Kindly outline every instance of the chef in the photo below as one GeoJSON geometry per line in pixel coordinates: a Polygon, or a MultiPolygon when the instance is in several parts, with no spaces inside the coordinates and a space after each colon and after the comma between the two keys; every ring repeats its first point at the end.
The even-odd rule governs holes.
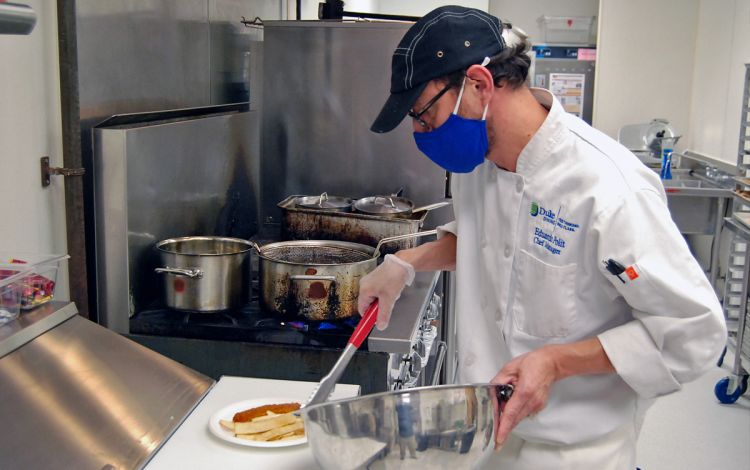
{"type": "Polygon", "coordinates": [[[673,392],[711,367],[725,344],[726,330],[719,301],[670,216],[660,178],[621,145],[563,110],[557,99],[547,91],[526,86],[529,63],[528,44],[519,38],[513,44],[503,36],[503,24],[495,17],[475,9],[447,5],[430,12],[409,29],[392,55],[391,94],[371,128],[378,133],[388,132],[410,115],[417,148],[434,162],[452,173],[455,221],[441,227],[439,240],[390,255],[360,282],[359,312],[376,299],[381,303],[377,326],[384,329],[402,289],[413,281],[414,271],[455,270],[459,376],[460,383],[512,383],[516,388],[499,421],[492,467],[515,469],[635,469],[635,444],[644,412],[656,397],[673,392]]]}

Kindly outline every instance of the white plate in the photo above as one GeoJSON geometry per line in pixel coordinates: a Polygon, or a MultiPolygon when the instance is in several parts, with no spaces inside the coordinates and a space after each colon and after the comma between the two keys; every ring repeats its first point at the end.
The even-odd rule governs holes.
{"type": "Polygon", "coordinates": [[[294,403],[300,403],[300,399],[295,399],[280,397],[256,399],[242,401],[231,404],[219,410],[210,417],[208,425],[210,432],[217,437],[225,441],[244,446],[253,447],[257,447],[276,448],[301,445],[307,442],[306,436],[303,436],[298,439],[294,439],[279,441],[271,441],[267,442],[244,439],[236,437],[233,432],[221,426],[220,420],[226,420],[231,421],[235,413],[252,408],[271,404],[294,403]]]}

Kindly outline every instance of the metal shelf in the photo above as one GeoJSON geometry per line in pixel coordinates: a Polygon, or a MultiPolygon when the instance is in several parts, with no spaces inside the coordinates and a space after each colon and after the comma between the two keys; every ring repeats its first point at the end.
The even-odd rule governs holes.
{"type": "MultiPolygon", "coordinates": [[[[737,188],[732,192],[734,201],[732,218],[724,218],[725,226],[733,234],[727,266],[723,304],[723,308],[729,335],[727,347],[735,352],[732,374],[718,381],[714,389],[714,393],[721,403],[731,404],[747,391],[749,375],[742,365],[743,360],[750,361],[750,312],[748,294],[750,287],[750,191],[750,136],[748,136],[750,111],[750,63],[747,63],[743,91],[742,112],[740,126],[737,167],[741,175],[734,178],[737,188]]],[[[723,363],[723,353],[718,364],[723,363]]]]}
{"type": "Polygon", "coordinates": [[[750,62],[744,65],[746,67],[743,91],[742,106],[738,154],[738,169],[745,171],[745,177],[750,170],[750,136],[747,135],[750,128],[750,62]]]}
{"type": "MultiPolygon", "coordinates": [[[[727,348],[734,350],[734,362],[732,366],[732,374],[717,382],[714,391],[718,399],[723,403],[733,403],[743,394],[747,391],[748,373],[741,361],[750,361],[750,312],[748,298],[748,281],[750,277],[750,229],[735,217],[724,219],[726,228],[734,234],[731,244],[726,277],[723,307],[729,333],[727,348]]],[[[723,353],[718,365],[723,361],[723,353]]]]}

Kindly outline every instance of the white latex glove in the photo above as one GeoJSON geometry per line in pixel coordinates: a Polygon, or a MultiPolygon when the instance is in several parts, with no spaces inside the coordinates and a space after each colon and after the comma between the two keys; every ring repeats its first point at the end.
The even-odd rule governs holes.
{"type": "Polygon", "coordinates": [[[415,271],[412,265],[394,255],[388,254],[381,265],[360,279],[359,287],[358,310],[360,314],[364,313],[371,303],[377,299],[379,303],[379,308],[376,326],[382,332],[388,325],[394,306],[405,286],[411,285],[415,276],[415,271]]]}

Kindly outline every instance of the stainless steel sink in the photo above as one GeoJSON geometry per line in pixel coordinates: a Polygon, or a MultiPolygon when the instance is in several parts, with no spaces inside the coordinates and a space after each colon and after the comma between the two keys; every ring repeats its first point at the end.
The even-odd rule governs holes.
{"type": "Polygon", "coordinates": [[[717,233],[720,228],[728,202],[732,197],[731,189],[722,187],[699,174],[686,169],[671,170],[673,178],[662,181],[668,200],[668,204],[673,220],[683,234],[703,234],[708,235],[717,233]]]}
{"type": "MultiPolygon", "coordinates": [[[[672,179],[662,181],[667,197],[668,206],[673,220],[682,234],[689,235],[711,235],[715,237],[720,233],[726,210],[732,198],[732,188],[722,187],[719,182],[712,181],[699,173],[684,169],[672,170],[672,179]]],[[[711,244],[711,259],[709,265],[709,277],[711,284],[715,286],[718,275],[718,264],[720,243],[716,242],[711,244]]]]}
{"type": "Polygon", "coordinates": [[[672,170],[672,179],[662,180],[662,183],[668,196],[673,197],[697,197],[720,198],[731,198],[731,189],[723,187],[689,170],[679,170],[672,170]]]}
{"type": "Polygon", "coordinates": [[[699,180],[687,179],[679,178],[681,179],[662,180],[664,188],[683,187],[698,188],[702,187],[703,181],[699,180]]]}

